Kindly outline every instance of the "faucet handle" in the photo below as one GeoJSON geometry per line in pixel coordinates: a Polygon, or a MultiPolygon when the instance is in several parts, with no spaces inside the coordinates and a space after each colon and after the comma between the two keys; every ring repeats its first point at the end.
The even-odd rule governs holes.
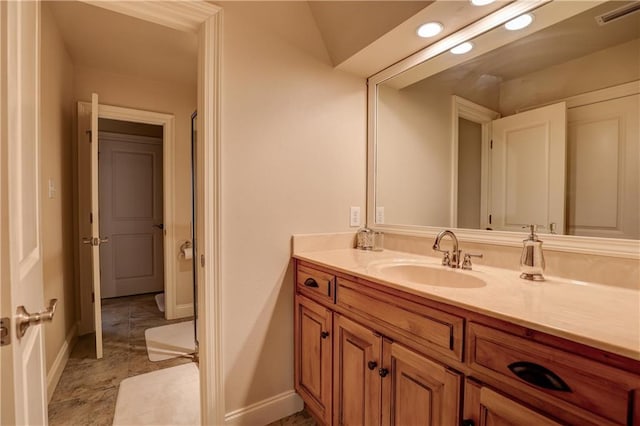
{"type": "Polygon", "coordinates": [[[442,265],[446,266],[450,266],[451,264],[450,252],[446,250],[437,250],[443,252],[442,265]]]}
{"type": "Polygon", "coordinates": [[[461,267],[461,269],[466,270],[472,270],[472,266],[471,257],[474,257],[483,258],[483,254],[479,254],[465,253],[463,263],[461,267]]]}

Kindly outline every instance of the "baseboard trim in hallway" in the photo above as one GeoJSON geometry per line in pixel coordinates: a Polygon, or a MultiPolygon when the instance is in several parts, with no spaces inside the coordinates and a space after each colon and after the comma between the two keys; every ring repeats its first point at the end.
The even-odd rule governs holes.
{"type": "Polygon", "coordinates": [[[303,409],[303,403],[301,399],[293,389],[274,396],[226,414],[225,421],[225,425],[265,425],[300,411],[303,409]]]}
{"type": "Polygon", "coordinates": [[[55,389],[59,382],[76,342],[77,342],[78,330],[77,324],[74,324],[67,334],[63,343],[47,375],[47,388],[48,402],[50,402],[53,396],[55,389]]]}

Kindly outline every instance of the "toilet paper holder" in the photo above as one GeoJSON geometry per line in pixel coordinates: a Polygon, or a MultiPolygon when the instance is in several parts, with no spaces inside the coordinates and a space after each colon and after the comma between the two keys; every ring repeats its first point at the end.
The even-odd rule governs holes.
{"type": "MultiPolygon", "coordinates": [[[[192,254],[193,253],[189,253],[193,247],[192,242],[188,240],[187,239],[180,247],[180,254],[183,258],[187,259],[187,254],[188,252],[191,256],[192,254]]],[[[191,257],[190,255],[189,258],[191,257]]]]}

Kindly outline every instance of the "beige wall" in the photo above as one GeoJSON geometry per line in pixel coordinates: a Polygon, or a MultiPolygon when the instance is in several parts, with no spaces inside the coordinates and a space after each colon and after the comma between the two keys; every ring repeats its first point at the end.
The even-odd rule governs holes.
{"type": "Polygon", "coordinates": [[[366,121],[366,80],[333,69],[306,2],[229,2],[224,4],[222,150],[222,214],[223,360],[225,373],[226,413],[293,389],[293,272],[290,257],[291,235],[295,233],[332,232],[348,230],[349,206],[365,207],[366,121]]]}
{"type": "MultiPolygon", "coordinates": [[[[190,240],[191,204],[191,115],[196,110],[196,87],[187,84],[183,85],[133,77],[111,73],[95,69],[76,66],[75,75],[75,98],[79,101],[90,101],[92,92],[98,93],[100,104],[111,105],[171,114],[175,115],[175,155],[173,159],[176,173],[174,202],[175,228],[175,240],[171,243],[177,259],[180,245],[186,240],[190,240]]],[[[178,304],[187,304],[192,302],[193,297],[191,260],[179,259],[177,269],[177,280],[176,287],[178,304]]]]}
{"type": "Polygon", "coordinates": [[[73,189],[72,178],[73,72],[73,65],[65,47],[58,29],[47,4],[43,3],[42,7],[41,60],[41,119],[40,176],[42,211],[42,231],[44,292],[44,299],[58,298],[58,304],[56,316],[52,322],[45,324],[46,364],[49,372],[68,335],[76,323],[76,310],[73,247],[73,189]],[[50,198],[48,189],[50,179],[55,187],[55,193],[50,198]]]}

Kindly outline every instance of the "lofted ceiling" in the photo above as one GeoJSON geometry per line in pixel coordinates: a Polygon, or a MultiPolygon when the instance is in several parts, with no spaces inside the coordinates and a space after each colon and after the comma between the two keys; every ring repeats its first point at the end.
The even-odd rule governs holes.
{"type": "Polygon", "coordinates": [[[429,5],[434,1],[398,1],[309,1],[309,6],[334,66],[338,65],[415,14],[429,5]]]}
{"type": "MultiPolygon", "coordinates": [[[[498,0],[494,4],[480,8],[471,6],[468,0],[428,0],[385,0],[339,1],[309,0],[308,4],[333,65],[340,69],[365,77],[369,76],[382,69],[506,4],[509,0],[498,0]],[[435,19],[445,24],[445,30],[440,36],[433,39],[419,39],[414,32],[420,23],[435,19]]],[[[73,62],[77,66],[96,68],[109,72],[164,81],[177,82],[196,85],[197,59],[197,36],[193,33],[176,30],[78,1],[45,1],[45,6],[51,9],[73,62]]]]}

